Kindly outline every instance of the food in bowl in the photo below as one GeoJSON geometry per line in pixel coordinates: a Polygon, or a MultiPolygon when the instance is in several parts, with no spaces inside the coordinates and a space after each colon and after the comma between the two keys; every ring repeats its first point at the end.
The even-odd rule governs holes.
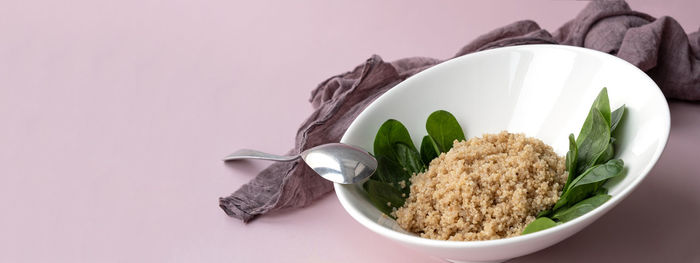
{"type": "Polygon", "coordinates": [[[402,228],[426,238],[464,241],[497,239],[535,232],[572,220],[598,207],[610,198],[603,184],[611,178],[622,175],[623,161],[615,158],[613,132],[624,115],[624,105],[611,113],[606,89],[604,87],[594,102],[577,138],[572,133],[569,137],[569,150],[565,159],[556,155],[551,147],[536,139],[506,132],[466,140],[461,127],[453,115],[445,111],[436,111],[429,116],[426,125],[428,133],[421,142],[420,151],[415,147],[406,128],[398,120],[388,120],[380,127],[374,142],[374,153],[379,163],[376,176],[364,184],[370,201],[385,214],[395,219],[402,228]]]}
{"type": "Polygon", "coordinates": [[[557,155],[550,146],[537,139],[503,131],[497,134],[487,134],[464,141],[455,141],[453,148],[432,161],[427,171],[412,176],[410,194],[403,206],[394,211],[397,223],[403,228],[426,238],[464,241],[497,239],[520,235],[527,224],[535,220],[535,216],[541,211],[551,208],[558,200],[567,178],[564,158],[557,155]]]}
{"type": "MultiPolygon", "coordinates": [[[[447,110],[456,116],[465,134],[471,137],[507,130],[514,133],[523,133],[539,139],[552,146],[558,155],[565,156],[569,148],[567,137],[571,132],[578,133],[596,96],[604,85],[608,87],[612,110],[625,103],[625,117],[613,133],[616,158],[624,159],[624,174],[604,184],[612,197],[594,210],[563,224],[534,233],[501,239],[481,241],[447,241],[424,238],[404,230],[389,216],[375,207],[363,185],[334,185],[337,198],[349,217],[384,241],[402,245],[416,252],[454,262],[499,262],[532,253],[551,246],[581,231],[612,210],[637,189],[652,172],[667,144],[670,127],[670,114],[667,102],[657,84],[642,71],[625,61],[614,56],[593,50],[561,45],[525,45],[486,50],[449,60],[425,70],[399,83],[366,107],[350,125],[340,142],[359,146],[373,153],[373,144],[377,130],[390,117],[403,122],[411,133],[415,146],[420,146],[425,130],[426,118],[437,109],[447,110]]],[[[621,234],[614,230],[601,232],[601,227],[581,233],[589,237],[621,234]]],[[[583,238],[572,243],[580,243],[591,238],[583,238]]],[[[551,213],[548,218],[556,224],[551,213]]],[[[546,225],[547,219],[538,219],[546,225]]]]}

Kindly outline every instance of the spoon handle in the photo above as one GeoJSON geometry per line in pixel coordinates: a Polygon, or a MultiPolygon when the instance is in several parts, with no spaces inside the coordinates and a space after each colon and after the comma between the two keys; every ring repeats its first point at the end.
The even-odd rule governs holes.
{"type": "Polygon", "coordinates": [[[244,159],[259,159],[263,160],[282,161],[292,161],[300,157],[298,156],[287,156],[271,154],[249,149],[241,149],[225,157],[222,161],[230,161],[244,159]]]}

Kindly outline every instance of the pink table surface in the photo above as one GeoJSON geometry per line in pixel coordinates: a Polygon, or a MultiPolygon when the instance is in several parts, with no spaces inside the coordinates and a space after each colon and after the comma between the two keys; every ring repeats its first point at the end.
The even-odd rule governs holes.
{"type": "MultiPolygon", "coordinates": [[[[409,56],[451,57],[466,42],[491,29],[521,19],[533,19],[551,31],[573,16],[587,3],[583,1],[343,1],[68,1],[2,1],[0,11],[0,262],[442,262],[438,259],[396,245],[362,227],[345,213],[332,193],[307,208],[276,213],[246,224],[226,216],[218,207],[218,197],[230,194],[268,164],[263,162],[224,165],[219,158],[238,148],[249,147],[282,154],[292,147],[295,130],[312,110],[307,100],[315,85],[329,76],[349,70],[376,52],[388,61],[409,56]]],[[[700,104],[670,102],[673,124],[666,152],[641,186],[614,210],[583,231],[564,242],[512,262],[572,261],[627,262],[700,262],[700,199],[697,161],[700,154],[700,104]]],[[[700,2],[691,0],[651,1],[629,1],[633,8],[657,16],[672,15],[689,31],[696,31],[700,22],[700,2]]]]}

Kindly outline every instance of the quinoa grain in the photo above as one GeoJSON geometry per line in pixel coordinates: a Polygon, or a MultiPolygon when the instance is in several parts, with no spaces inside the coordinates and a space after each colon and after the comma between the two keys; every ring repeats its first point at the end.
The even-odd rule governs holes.
{"type": "Polygon", "coordinates": [[[487,240],[504,238],[519,235],[527,224],[533,221],[537,213],[551,207],[558,199],[567,177],[565,170],[565,159],[556,155],[551,147],[537,139],[526,137],[522,134],[512,134],[504,131],[498,134],[486,134],[482,137],[454,143],[454,147],[431,162],[427,171],[414,175],[411,179],[410,194],[403,206],[394,211],[398,224],[403,228],[426,238],[446,240],[487,240]]]}

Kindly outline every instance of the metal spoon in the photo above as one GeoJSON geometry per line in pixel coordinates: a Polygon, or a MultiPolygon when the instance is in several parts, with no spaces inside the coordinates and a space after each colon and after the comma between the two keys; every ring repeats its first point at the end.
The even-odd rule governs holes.
{"type": "Polygon", "coordinates": [[[258,159],[278,161],[292,161],[301,158],[317,173],[322,177],[333,182],[344,184],[352,184],[360,182],[373,174],[377,167],[377,163],[376,159],[363,149],[345,144],[339,143],[330,143],[317,146],[304,151],[300,155],[290,156],[275,155],[248,149],[241,149],[225,157],[223,161],[230,161],[242,159],[258,159]]]}

